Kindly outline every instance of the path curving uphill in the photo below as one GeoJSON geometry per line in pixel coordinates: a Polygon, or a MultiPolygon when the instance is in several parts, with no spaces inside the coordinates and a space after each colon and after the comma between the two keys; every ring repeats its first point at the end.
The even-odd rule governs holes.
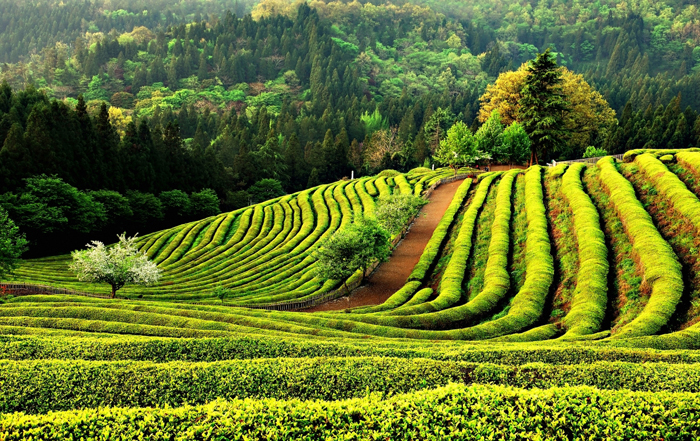
{"type": "Polygon", "coordinates": [[[381,304],[404,286],[414,267],[419,260],[427,244],[447,209],[462,181],[458,180],[450,183],[441,185],[434,190],[429,199],[429,203],[424,206],[412,225],[404,239],[397,246],[389,260],[378,267],[369,277],[365,284],[352,291],[350,295],[316,306],[305,311],[309,312],[341,310],[348,308],[381,304]]]}

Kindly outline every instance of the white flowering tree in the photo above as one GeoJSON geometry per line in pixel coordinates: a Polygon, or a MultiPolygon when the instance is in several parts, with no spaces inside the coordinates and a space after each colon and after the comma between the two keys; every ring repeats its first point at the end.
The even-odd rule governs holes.
{"type": "Polygon", "coordinates": [[[101,242],[95,241],[87,245],[87,249],[72,252],[73,262],[70,268],[76,272],[79,281],[94,283],[108,283],[111,287],[111,298],[115,297],[118,290],[128,284],[151,285],[157,282],[160,278],[160,272],[155,263],[149,260],[145,253],[139,251],[135,244],[136,236],[127,238],[125,234],[118,236],[119,242],[113,246],[107,247],[101,242]]]}

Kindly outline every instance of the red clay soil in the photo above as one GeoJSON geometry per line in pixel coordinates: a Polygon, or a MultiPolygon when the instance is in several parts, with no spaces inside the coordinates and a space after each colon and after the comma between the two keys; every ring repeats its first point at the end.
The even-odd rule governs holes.
{"type": "Polygon", "coordinates": [[[399,243],[389,260],[378,267],[368,278],[364,284],[351,292],[349,296],[339,298],[306,310],[305,312],[340,310],[355,307],[381,304],[404,285],[438,224],[448,207],[462,180],[438,186],[430,196],[429,203],[424,206],[403,240],[399,243]]]}

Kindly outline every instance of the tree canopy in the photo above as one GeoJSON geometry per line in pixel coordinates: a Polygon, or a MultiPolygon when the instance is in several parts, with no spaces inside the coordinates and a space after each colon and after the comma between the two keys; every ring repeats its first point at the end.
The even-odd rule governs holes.
{"type": "Polygon", "coordinates": [[[20,234],[19,229],[9,217],[8,213],[0,207],[0,280],[6,278],[15,269],[21,255],[26,250],[27,242],[24,236],[20,234]]]}
{"type": "Polygon", "coordinates": [[[359,270],[363,279],[367,270],[373,263],[386,261],[390,254],[389,234],[375,219],[367,218],[356,218],[354,222],[325,239],[315,253],[317,260],[316,274],[320,277],[327,280],[342,280],[347,290],[347,279],[359,270]]]}
{"type": "Polygon", "coordinates": [[[479,150],[478,149],[477,139],[466,124],[458,120],[448,131],[445,139],[441,141],[435,155],[435,159],[441,164],[453,168],[454,172],[461,166],[470,165],[476,163],[479,159],[489,159],[488,154],[479,150]]]}
{"type": "MultiPolygon", "coordinates": [[[[559,143],[557,152],[560,157],[580,157],[588,146],[605,141],[610,131],[616,124],[615,114],[601,94],[593,89],[585,80],[582,75],[576,74],[564,67],[550,66],[541,66],[537,69],[551,69],[553,78],[540,81],[541,90],[537,90],[534,84],[528,89],[539,96],[551,87],[559,89],[555,93],[568,101],[565,106],[552,109],[551,117],[559,110],[563,115],[562,122],[567,141],[565,146],[559,143]],[[553,85],[546,84],[545,81],[556,81],[553,85]],[[555,71],[561,72],[557,80],[555,71]]],[[[532,72],[526,62],[518,70],[502,73],[493,85],[487,86],[486,91],[480,98],[481,106],[478,119],[483,122],[487,121],[494,110],[498,110],[503,124],[507,125],[515,121],[523,123],[526,116],[521,102],[525,97],[524,91],[532,72]]],[[[531,93],[527,102],[537,101],[531,93]]],[[[550,62],[554,62],[550,53],[550,62]]],[[[543,109],[536,111],[541,114],[543,109]]],[[[541,75],[547,73],[542,70],[541,75]]]]}

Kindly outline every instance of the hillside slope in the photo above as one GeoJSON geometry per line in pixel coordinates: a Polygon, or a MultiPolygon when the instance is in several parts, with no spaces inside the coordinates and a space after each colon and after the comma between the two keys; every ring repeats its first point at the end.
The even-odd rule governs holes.
{"type": "MultiPolygon", "coordinates": [[[[700,176],[700,152],[688,151],[634,151],[626,154],[627,163],[616,163],[609,156],[594,164],[578,163],[480,174],[478,178],[464,180],[404,287],[382,304],[337,312],[307,314],[232,308],[308,298],[331,290],[341,283],[315,279],[310,254],[318,240],[351,220],[355,212],[371,213],[375,195],[393,191],[416,191],[450,172],[403,175],[348,181],[320,187],[242,210],[142,237],[140,246],[164,268],[166,279],[156,287],[125,290],[125,296],[140,300],[122,301],[40,296],[18,297],[0,306],[0,324],[9,326],[162,336],[210,336],[239,334],[310,334],[329,337],[360,338],[368,337],[443,340],[481,340],[498,338],[502,341],[571,340],[599,340],[637,345],[696,346],[700,296],[696,267],[700,219],[700,201],[696,193],[700,176]],[[225,306],[217,305],[210,291],[219,283],[232,287],[236,294],[225,306]],[[204,302],[212,305],[186,305],[204,302]]],[[[17,272],[21,280],[79,288],[65,268],[67,257],[29,261],[17,272]]]]}

